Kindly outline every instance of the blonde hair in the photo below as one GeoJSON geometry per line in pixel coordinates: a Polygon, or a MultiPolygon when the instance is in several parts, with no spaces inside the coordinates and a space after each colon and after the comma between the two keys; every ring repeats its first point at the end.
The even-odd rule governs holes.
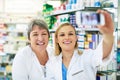
{"type": "MultiPolygon", "coordinates": [[[[57,30],[55,32],[55,55],[59,55],[60,54],[62,50],[58,43],[57,44],[57,39],[56,41],[58,34],[59,31],[62,27],[69,26],[73,27],[73,28],[76,34],[76,31],[74,27],[73,25],[67,22],[62,24],[57,28],[57,30]]],[[[79,48],[78,47],[78,44],[76,40],[75,49],[79,48]]],[[[81,54],[82,52],[78,50],[78,54],[81,54]]]]}

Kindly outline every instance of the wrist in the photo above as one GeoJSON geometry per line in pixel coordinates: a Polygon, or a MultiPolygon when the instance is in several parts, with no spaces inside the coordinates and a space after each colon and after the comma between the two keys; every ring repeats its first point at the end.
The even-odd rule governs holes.
{"type": "Polygon", "coordinates": [[[114,37],[112,33],[111,35],[109,34],[107,35],[103,35],[103,38],[104,42],[109,43],[111,42],[112,44],[114,41],[114,37]]]}

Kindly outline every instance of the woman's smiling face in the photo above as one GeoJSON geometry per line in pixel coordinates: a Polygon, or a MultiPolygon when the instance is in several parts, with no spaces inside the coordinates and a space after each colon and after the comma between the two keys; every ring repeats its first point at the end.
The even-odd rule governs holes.
{"type": "Polygon", "coordinates": [[[48,44],[49,39],[49,35],[47,31],[48,30],[43,29],[36,25],[35,24],[30,34],[30,38],[29,41],[31,45],[31,46],[34,50],[38,49],[39,50],[45,50],[48,44]]]}
{"type": "Polygon", "coordinates": [[[75,48],[76,40],[77,42],[77,37],[75,31],[73,27],[69,25],[65,26],[64,26],[59,29],[56,39],[58,44],[59,44],[62,50],[73,50],[75,48]]]}

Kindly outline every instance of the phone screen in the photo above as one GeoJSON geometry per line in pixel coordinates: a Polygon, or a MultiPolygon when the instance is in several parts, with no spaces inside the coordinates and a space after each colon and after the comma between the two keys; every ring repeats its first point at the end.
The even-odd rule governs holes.
{"type": "Polygon", "coordinates": [[[80,14],[81,24],[84,25],[95,25],[102,24],[103,23],[101,19],[102,19],[102,18],[101,14],[100,14],[93,12],[81,12],[80,14]]]}

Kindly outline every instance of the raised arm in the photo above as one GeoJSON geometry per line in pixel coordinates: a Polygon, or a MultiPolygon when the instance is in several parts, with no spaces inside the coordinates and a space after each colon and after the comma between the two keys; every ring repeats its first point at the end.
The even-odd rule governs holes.
{"type": "Polygon", "coordinates": [[[103,38],[103,59],[107,57],[107,55],[108,57],[112,49],[114,41],[114,35],[113,37],[114,27],[114,23],[113,23],[111,15],[106,11],[100,10],[96,11],[99,13],[102,13],[104,15],[105,19],[105,25],[101,26],[102,25],[98,25],[98,29],[99,27],[101,34],[102,32],[103,38]]]}

